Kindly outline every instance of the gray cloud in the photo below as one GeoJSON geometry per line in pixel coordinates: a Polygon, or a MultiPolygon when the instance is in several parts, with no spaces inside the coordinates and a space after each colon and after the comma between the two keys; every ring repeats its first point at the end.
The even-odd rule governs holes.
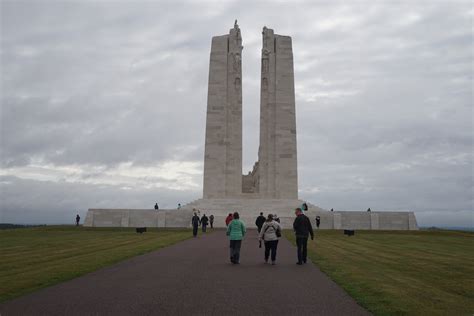
{"type": "Polygon", "coordinates": [[[472,225],[473,160],[472,83],[472,6],[470,2],[438,3],[386,2],[371,4],[316,3],[300,0],[297,4],[254,2],[125,2],[24,2],[2,1],[1,6],[1,174],[5,180],[0,183],[2,221],[67,222],[75,210],[83,212],[89,207],[148,207],[157,197],[170,206],[199,197],[202,175],[197,172],[202,164],[210,41],[212,36],[226,33],[235,18],[239,19],[243,37],[244,173],[250,169],[257,156],[258,141],[261,28],[265,25],[293,38],[296,87],[300,196],[326,208],[347,209],[415,209],[421,225],[472,225]]]}

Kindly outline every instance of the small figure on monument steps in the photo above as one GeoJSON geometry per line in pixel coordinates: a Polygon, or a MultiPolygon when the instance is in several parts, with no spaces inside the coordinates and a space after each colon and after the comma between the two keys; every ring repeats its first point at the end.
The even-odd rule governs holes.
{"type": "Polygon", "coordinates": [[[306,202],[304,202],[301,207],[301,208],[303,211],[307,211],[308,210],[308,206],[306,202]]]}

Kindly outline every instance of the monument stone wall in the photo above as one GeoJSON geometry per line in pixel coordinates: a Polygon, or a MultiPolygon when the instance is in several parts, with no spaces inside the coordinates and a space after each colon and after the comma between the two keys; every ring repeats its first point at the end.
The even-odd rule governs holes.
{"type": "MultiPolygon", "coordinates": [[[[215,227],[224,227],[224,220],[228,213],[239,212],[241,218],[249,228],[255,228],[253,224],[259,212],[277,214],[284,229],[291,229],[294,218],[294,209],[301,206],[303,202],[298,197],[297,151],[293,57],[291,37],[275,34],[273,30],[264,27],[262,34],[260,124],[260,144],[258,152],[258,160],[248,174],[242,176],[242,39],[240,29],[236,21],[229,34],[213,37],[210,56],[203,184],[203,198],[187,204],[178,210],[126,209],[89,209],[84,225],[95,227],[190,227],[193,212],[215,216],[215,227]]],[[[321,229],[365,229],[414,230],[418,229],[414,212],[329,212],[307,202],[309,209],[306,213],[313,222],[318,215],[321,219],[321,229]]]]}
{"type": "Polygon", "coordinates": [[[211,48],[209,74],[208,99],[206,123],[205,153],[204,162],[204,184],[203,194],[204,198],[235,197],[240,196],[242,189],[242,70],[241,65],[242,41],[239,27],[236,23],[227,35],[213,37],[211,48]]]}
{"type": "Polygon", "coordinates": [[[292,199],[298,199],[297,156],[296,133],[295,100],[292,44],[291,37],[274,34],[274,30],[263,27],[263,43],[261,65],[261,96],[260,119],[260,141],[258,166],[259,170],[259,186],[258,190],[260,198],[292,199]]]}

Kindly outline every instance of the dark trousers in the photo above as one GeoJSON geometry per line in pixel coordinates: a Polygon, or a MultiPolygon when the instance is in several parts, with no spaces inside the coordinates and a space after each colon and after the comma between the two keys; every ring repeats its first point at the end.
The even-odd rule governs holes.
{"type": "Polygon", "coordinates": [[[232,263],[239,263],[240,257],[240,250],[242,241],[240,240],[230,240],[230,259],[232,263]]]}
{"type": "Polygon", "coordinates": [[[265,248],[265,261],[268,261],[270,254],[271,251],[271,258],[272,262],[276,261],[277,248],[278,244],[278,240],[273,240],[271,241],[266,241],[264,242],[265,248]]]}
{"type": "Polygon", "coordinates": [[[261,232],[262,226],[257,226],[258,232],[259,234],[261,232]]]}
{"type": "Polygon", "coordinates": [[[213,229],[213,221],[210,222],[211,229],[213,229]]]}
{"type": "Polygon", "coordinates": [[[203,223],[202,228],[202,232],[206,232],[207,225],[204,225],[203,223]]]}
{"type": "Polygon", "coordinates": [[[196,237],[198,232],[198,225],[193,225],[193,236],[196,237]]]}
{"type": "Polygon", "coordinates": [[[302,263],[303,262],[304,264],[307,260],[307,245],[308,237],[296,237],[297,250],[298,262],[302,263]]]}

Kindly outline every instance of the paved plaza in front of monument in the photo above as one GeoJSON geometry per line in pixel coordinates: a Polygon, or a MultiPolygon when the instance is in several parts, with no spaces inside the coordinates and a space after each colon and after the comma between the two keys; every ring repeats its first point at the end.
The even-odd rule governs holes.
{"type": "Polygon", "coordinates": [[[368,315],[369,313],[362,308],[336,284],[311,263],[304,266],[296,266],[296,249],[284,237],[279,241],[277,266],[263,264],[263,249],[259,249],[255,230],[250,230],[242,246],[241,265],[233,265],[228,262],[228,240],[223,230],[218,230],[145,255],[139,256],[61,284],[30,294],[0,305],[0,314],[5,315],[118,315],[126,314],[147,315],[186,315],[190,314],[211,315],[241,315],[258,314],[301,315],[368,315]]]}

